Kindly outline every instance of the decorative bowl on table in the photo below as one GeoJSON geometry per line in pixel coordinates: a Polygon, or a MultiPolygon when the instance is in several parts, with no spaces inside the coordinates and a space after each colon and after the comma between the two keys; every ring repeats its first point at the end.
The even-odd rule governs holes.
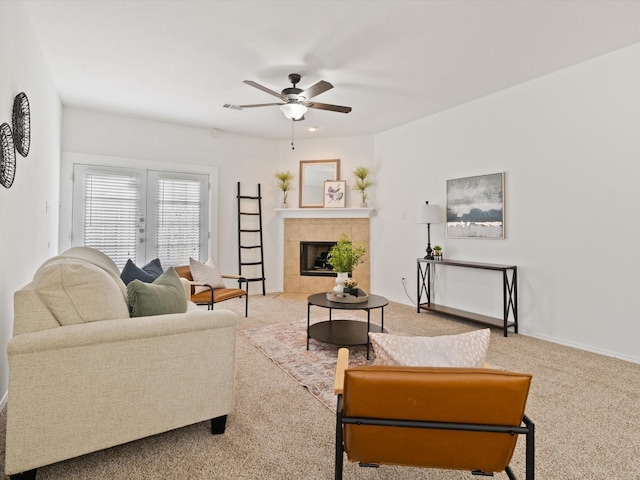
{"type": "Polygon", "coordinates": [[[326,294],[328,300],[333,302],[344,303],[363,303],[368,301],[369,295],[361,289],[358,288],[350,289],[345,288],[342,293],[338,293],[331,291],[326,294]]]}

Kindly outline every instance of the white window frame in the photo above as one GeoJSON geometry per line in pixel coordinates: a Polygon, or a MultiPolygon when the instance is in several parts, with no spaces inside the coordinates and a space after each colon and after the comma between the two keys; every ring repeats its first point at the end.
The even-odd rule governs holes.
{"type": "MultiPolygon", "coordinates": [[[[200,257],[201,262],[209,258],[211,230],[210,204],[214,201],[211,191],[211,179],[207,173],[191,173],[119,166],[115,167],[91,163],[87,164],[72,163],[72,169],[73,189],[71,213],[72,217],[71,246],[84,245],[84,231],[85,181],[87,172],[91,172],[138,177],[140,182],[139,208],[138,243],[135,255],[136,262],[141,265],[157,257],[157,245],[155,239],[155,227],[157,223],[156,195],[157,187],[155,183],[160,176],[168,178],[194,180],[199,182],[203,185],[201,202],[200,257]]],[[[166,266],[163,262],[164,267],[171,266],[169,262],[166,266]]]]}

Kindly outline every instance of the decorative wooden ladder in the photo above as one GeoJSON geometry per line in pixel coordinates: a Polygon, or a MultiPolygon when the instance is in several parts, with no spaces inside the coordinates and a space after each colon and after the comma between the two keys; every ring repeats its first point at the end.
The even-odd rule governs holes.
{"type": "Polygon", "coordinates": [[[261,188],[260,184],[257,185],[257,196],[252,196],[242,195],[240,181],[237,185],[238,219],[238,253],[239,269],[238,273],[246,278],[248,282],[262,282],[262,295],[266,294],[264,263],[264,256],[262,227],[261,188]],[[251,274],[246,272],[247,268],[251,270],[251,274]]]}

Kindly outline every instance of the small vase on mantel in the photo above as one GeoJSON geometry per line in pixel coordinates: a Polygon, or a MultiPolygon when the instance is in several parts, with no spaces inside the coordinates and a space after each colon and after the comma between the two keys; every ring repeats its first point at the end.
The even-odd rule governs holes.
{"type": "Polygon", "coordinates": [[[286,201],[281,204],[281,208],[284,209],[288,208],[288,205],[286,201]]]}
{"type": "Polygon", "coordinates": [[[336,287],[332,290],[336,293],[343,293],[344,291],[344,283],[349,277],[349,272],[339,272],[337,273],[336,282],[336,287]]]}

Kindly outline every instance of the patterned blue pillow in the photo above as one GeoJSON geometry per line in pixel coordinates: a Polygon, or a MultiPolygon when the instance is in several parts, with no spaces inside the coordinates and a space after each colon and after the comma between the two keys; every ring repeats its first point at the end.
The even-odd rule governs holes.
{"type": "Polygon", "coordinates": [[[121,280],[127,285],[132,281],[136,279],[146,283],[151,283],[161,275],[163,271],[160,260],[156,258],[141,268],[135,265],[131,259],[128,259],[121,273],[121,280]]]}

